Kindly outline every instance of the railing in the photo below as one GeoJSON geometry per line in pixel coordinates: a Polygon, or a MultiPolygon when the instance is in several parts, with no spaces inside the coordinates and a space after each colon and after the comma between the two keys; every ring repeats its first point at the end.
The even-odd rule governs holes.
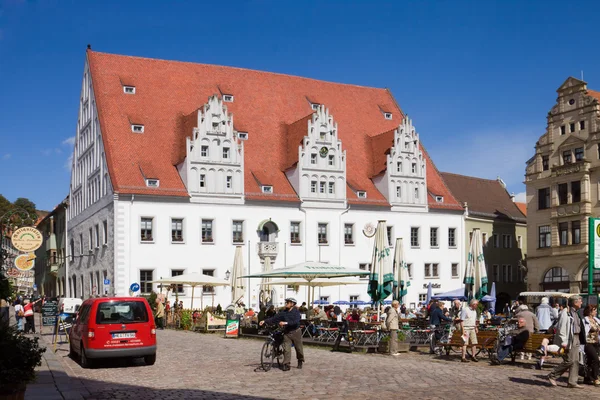
{"type": "Polygon", "coordinates": [[[257,250],[259,257],[263,258],[268,257],[272,258],[274,260],[275,258],[278,254],[278,243],[276,242],[258,242],[257,245],[257,250]]]}

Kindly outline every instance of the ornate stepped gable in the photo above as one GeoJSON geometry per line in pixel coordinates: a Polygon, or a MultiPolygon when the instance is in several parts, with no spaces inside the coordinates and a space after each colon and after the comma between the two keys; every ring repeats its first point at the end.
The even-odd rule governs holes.
{"type": "MultiPolygon", "coordinates": [[[[378,189],[385,194],[391,206],[397,206],[427,209],[428,200],[426,160],[420,146],[419,137],[414,128],[410,119],[406,117],[398,127],[393,132],[393,144],[387,153],[384,165],[378,165],[376,158],[373,181],[378,189]]],[[[386,132],[372,145],[376,153],[377,142],[389,143],[390,132],[386,132]]]]}
{"type": "Polygon", "coordinates": [[[298,162],[285,173],[302,201],[324,201],[344,204],[346,199],[346,152],[342,148],[342,142],[338,138],[338,126],[333,117],[324,105],[320,105],[315,112],[293,124],[287,132],[290,136],[288,152],[293,154],[295,148],[298,162]],[[299,147],[297,141],[300,136],[302,138],[299,147]]]}
{"type": "Polygon", "coordinates": [[[186,157],[183,163],[178,166],[181,177],[186,186],[193,201],[213,201],[215,197],[223,197],[238,201],[242,200],[244,191],[243,164],[243,143],[237,139],[233,124],[233,116],[229,113],[221,98],[213,94],[204,106],[186,117],[185,129],[193,135],[186,138],[186,157]]]}

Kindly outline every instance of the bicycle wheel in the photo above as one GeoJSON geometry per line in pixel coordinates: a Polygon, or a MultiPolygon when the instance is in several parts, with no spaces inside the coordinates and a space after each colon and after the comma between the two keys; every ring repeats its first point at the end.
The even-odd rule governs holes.
{"type": "Polygon", "coordinates": [[[283,349],[281,345],[276,345],[278,346],[273,346],[273,359],[277,361],[277,364],[280,369],[282,367],[283,357],[283,349]]]}
{"type": "Polygon", "coordinates": [[[263,344],[263,345],[261,353],[261,368],[265,371],[269,371],[271,368],[273,363],[274,351],[272,344],[269,340],[263,344]]]}

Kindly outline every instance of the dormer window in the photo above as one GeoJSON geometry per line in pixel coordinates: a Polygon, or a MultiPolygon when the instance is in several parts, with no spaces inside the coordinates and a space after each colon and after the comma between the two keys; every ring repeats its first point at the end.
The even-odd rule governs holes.
{"type": "Polygon", "coordinates": [[[131,126],[132,132],[137,133],[143,133],[144,131],[144,125],[136,124],[134,124],[131,126]]]}
{"type": "Polygon", "coordinates": [[[238,134],[237,135],[240,140],[247,140],[248,138],[248,133],[246,132],[238,132],[238,134]]]}
{"type": "Polygon", "coordinates": [[[230,152],[230,148],[226,147],[224,147],[223,150],[223,159],[229,159],[230,152]]]}
{"type": "Polygon", "coordinates": [[[444,199],[443,196],[435,196],[435,198],[436,202],[441,203],[443,203],[444,199]]]}
{"type": "Polygon", "coordinates": [[[273,187],[270,185],[263,185],[262,188],[262,192],[268,194],[274,193],[273,192],[273,187]]]}
{"type": "Polygon", "coordinates": [[[320,104],[316,103],[311,103],[311,106],[312,110],[316,110],[315,111],[319,109],[320,104]]]}
{"type": "Polygon", "coordinates": [[[223,95],[223,101],[226,102],[233,102],[234,100],[234,96],[232,95],[223,95]]]}
{"type": "Polygon", "coordinates": [[[123,86],[123,90],[125,94],[135,94],[136,92],[136,88],[133,86],[123,86]]]}
{"type": "Polygon", "coordinates": [[[360,198],[367,198],[367,192],[365,191],[357,191],[357,197],[360,198]]]}
{"type": "Polygon", "coordinates": [[[159,180],[157,179],[152,179],[148,178],[150,179],[146,179],[146,183],[147,187],[159,187],[159,180]]]}
{"type": "Polygon", "coordinates": [[[384,118],[387,120],[392,120],[392,113],[388,112],[384,112],[384,118]]]}

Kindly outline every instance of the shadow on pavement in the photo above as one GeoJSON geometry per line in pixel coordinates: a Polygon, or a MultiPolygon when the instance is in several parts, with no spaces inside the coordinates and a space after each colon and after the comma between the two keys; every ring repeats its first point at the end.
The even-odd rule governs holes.
{"type": "Polygon", "coordinates": [[[546,376],[544,376],[544,378],[539,380],[511,377],[510,376],[509,381],[522,384],[538,386],[546,386],[550,387],[551,386],[549,382],[548,381],[546,376]]]}
{"type": "Polygon", "coordinates": [[[26,400],[76,399],[100,400],[105,399],[142,399],[146,400],[171,399],[197,399],[232,400],[236,399],[247,400],[256,400],[261,399],[276,400],[259,394],[255,396],[236,393],[235,391],[240,389],[239,383],[231,385],[232,393],[214,391],[202,388],[203,382],[197,382],[198,388],[192,389],[162,388],[153,388],[113,382],[109,383],[84,378],[72,379],[66,376],[62,379],[57,379],[48,371],[38,371],[35,383],[27,385],[26,400]]]}

